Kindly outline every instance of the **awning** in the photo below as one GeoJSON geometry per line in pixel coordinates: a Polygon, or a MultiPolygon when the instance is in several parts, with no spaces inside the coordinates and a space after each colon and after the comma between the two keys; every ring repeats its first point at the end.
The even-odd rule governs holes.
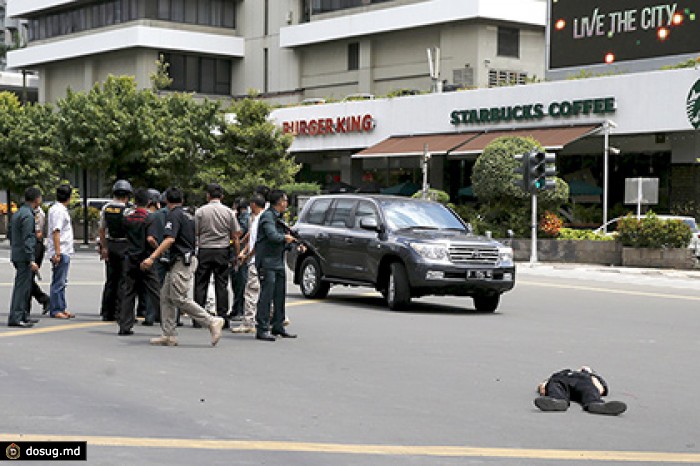
{"type": "Polygon", "coordinates": [[[579,126],[557,127],[522,129],[504,130],[485,132],[467,141],[449,152],[450,156],[479,154],[494,140],[500,137],[531,137],[540,142],[543,147],[548,150],[560,150],[565,146],[598,130],[601,125],[583,125],[579,126]]]}
{"type": "Polygon", "coordinates": [[[445,155],[453,149],[460,146],[481,134],[480,132],[472,132],[470,133],[455,133],[423,135],[403,136],[393,136],[365,149],[358,153],[353,155],[352,158],[396,157],[409,156],[423,156],[425,144],[428,146],[428,151],[433,155],[445,155]]]}

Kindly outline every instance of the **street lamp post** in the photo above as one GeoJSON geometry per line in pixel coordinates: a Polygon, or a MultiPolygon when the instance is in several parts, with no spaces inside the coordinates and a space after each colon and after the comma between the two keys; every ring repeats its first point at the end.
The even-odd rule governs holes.
{"type": "Polygon", "coordinates": [[[604,148],[603,187],[603,232],[607,234],[608,210],[608,200],[609,178],[609,162],[610,146],[609,141],[610,133],[610,129],[617,126],[612,120],[606,120],[603,125],[604,131],[604,148]]]}

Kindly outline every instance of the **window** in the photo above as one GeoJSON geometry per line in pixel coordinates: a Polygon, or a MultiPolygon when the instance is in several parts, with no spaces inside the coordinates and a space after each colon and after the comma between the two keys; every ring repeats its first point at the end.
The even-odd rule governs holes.
{"type": "Polygon", "coordinates": [[[64,35],[140,19],[157,19],[179,23],[186,23],[217,27],[234,28],[236,3],[232,0],[101,0],[64,9],[56,13],[41,16],[34,20],[29,21],[29,37],[31,41],[64,35]]]}
{"type": "Polygon", "coordinates": [[[350,199],[342,199],[336,201],[335,207],[331,218],[330,226],[336,227],[351,228],[351,212],[354,207],[356,202],[350,199]]]}
{"type": "Polygon", "coordinates": [[[171,15],[170,0],[158,0],[158,19],[165,20],[170,19],[171,15]]]}
{"type": "Polygon", "coordinates": [[[357,229],[361,228],[360,224],[362,219],[366,218],[373,219],[378,223],[379,223],[376,211],[372,203],[365,201],[361,201],[358,206],[355,213],[355,223],[354,227],[357,229]]]}
{"type": "Polygon", "coordinates": [[[268,78],[269,72],[269,52],[268,48],[264,48],[263,51],[263,92],[265,93],[269,92],[269,82],[268,78]]]}
{"type": "Polygon", "coordinates": [[[172,0],[171,5],[171,21],[183,23],[185,22],[185,0],[172,0]]]}
{"type": "Polygon", "coordinates": [[[211,58],[201,58],[200,77],[200,92],[207,94],[214,94],[216,87],[216,60],[211,58]]]}
{"type": "Polygon", "coordinates": [[[211,4],[211,0],[198,0],[198,16],[197,23],[202,25],[206,25],[210,24],[210,14],[212,6],[211,4]]]}
{"type": "Polygon", "coordinates": [[[322,225],[324,222],[326,214],[328,211],[331,203],[331,199],[321,199],[314,202],[309,209],[305,217],[305,222],[316,225],[322,225]]]}
{"type": "Polygon", "coordinates": [[[231,60],[211,57],[202,57],[193,55],[175,54],[161,52],[166,62],[170,64],[169,71],[170,76],[173,81],[169,89],[177,91],[195,92],[216,95],[230,95],[231,81],[231,60]]]}
{"type": "Polygon", "coordinates": [[[498,56],[519,58],[519,30],[516,28],[498,27],[497,54],[498,56]]]}
{"type": "Polygon", "coordinates": [[[359,70],[359,59],[360,53],[359,43],[355,42],[348,44],[348,70],[359,70]]]}

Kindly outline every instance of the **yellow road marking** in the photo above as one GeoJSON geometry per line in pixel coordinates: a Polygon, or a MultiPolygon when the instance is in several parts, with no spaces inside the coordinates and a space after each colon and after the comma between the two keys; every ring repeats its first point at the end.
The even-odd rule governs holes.
{"type": "MultiPolygon", "coordinates": [[[[99,282],[95,281],[70,281],[66,284],[70,287],[71,286],[104,286],[104,281],[99,282]]],[[[0,282],[0,287],[14,287],[14,282],[0,282]]],[[[50,285],[51,282],[41,281],[36,282],[40,285],[50,285]]]]}
{"type": "Polygon", "coordinates": [[[369,455],[445,457],[473,457],[558,460],[565,461],[605,461],[663,463],[700,463],[700,453],[683,453],[640,451],[599,451],[543,449],[488,448],[453,446],[427,446],[323,443],[243,440],[207,440],[172,438],[146,438],[32,434],[28,435],[0,434],[0,441],[22,441],[26,442],[39,441],[87,441],[89,446],[119,447],[174,448],[196,450],[222,450],[323,453],[369,455]]]}
{"type": "Polygon", "coordinates": [[[49,327],[33,328],[3,332],[0,332],[0,338],[5,337],[19,336],[39,334],[63,331],[94,327],[109,325],[115,323],[111,322],[88,322],[86,323],[80,323],[61,325],[57,325],[49,327]]]}
{"type": "Polygon", "coordinates": [[[588,291],[601,292],[615,294],[627,295],[644,296],[658,298],[683,300],[700,301],[700,296],[679,295],[675,294],[655,293],[639,291],[623,290],[612,289],[608,288],[583,286],[566,284],[558,284],[525,280],[520,280],[515,283],[518,284],[522,284],[546,287],[580,290],[581,291],[588,291]]]}

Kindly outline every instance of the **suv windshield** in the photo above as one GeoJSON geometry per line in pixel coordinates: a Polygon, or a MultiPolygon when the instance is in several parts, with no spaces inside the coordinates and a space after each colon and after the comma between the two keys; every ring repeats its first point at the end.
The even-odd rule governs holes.
{"type": "Polygon", "coordinates": [[[461,231],[466,232],[466,228],[454,214],[444,206],[438,203],[394,200],[383,200],[379,202],[383,208],[387,223],[390,229],[394,230],[405,229],[433,229],[461,231]]]}

